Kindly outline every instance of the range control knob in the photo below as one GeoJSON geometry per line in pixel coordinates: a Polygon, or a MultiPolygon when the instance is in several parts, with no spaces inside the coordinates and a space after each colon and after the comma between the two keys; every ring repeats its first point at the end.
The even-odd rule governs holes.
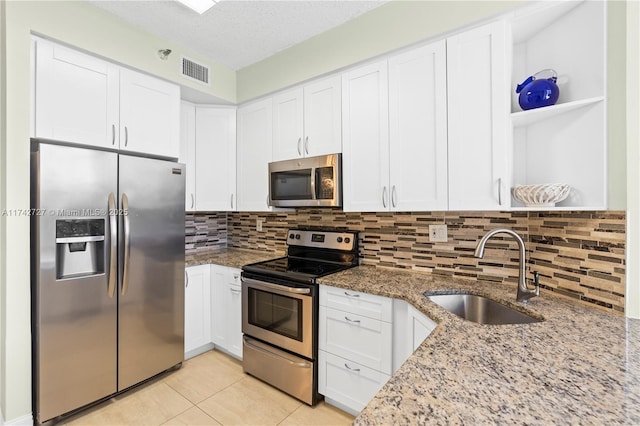
{"type": "Polygon", "coordinates": [[[294,239],[294,234],[292,233],[290,234],[289,235],[289,239],[294,239]]]}
{"type": "Polygon", "coordinates": [[[295,237],[296,240],[299,240],[301,238],[300,234],[296,234],[295,237]]]}
{"type": "Polygon", "coordinates": [[[348,244],[351,241],[349,237],[345,237],[344,242],[348,244]]]}
{"type": "Polygon", "coordinates": [[[342,237],[337,237],[337,242],[340,243],[344,240],[343,239],[342,237]]]}

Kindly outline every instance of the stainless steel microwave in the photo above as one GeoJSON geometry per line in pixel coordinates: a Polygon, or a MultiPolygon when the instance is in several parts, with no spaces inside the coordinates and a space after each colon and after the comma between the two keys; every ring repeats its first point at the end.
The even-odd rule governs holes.
{"type": "Polygon", "coordinates": [[[269,163],[269,205],[279,207],[342,207],[342,186],[341,153],[326,155],[273,162],[269,163]]]}

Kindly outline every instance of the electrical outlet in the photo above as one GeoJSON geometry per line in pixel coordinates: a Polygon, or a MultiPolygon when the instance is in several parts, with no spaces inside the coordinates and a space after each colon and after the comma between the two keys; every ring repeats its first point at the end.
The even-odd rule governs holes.
{"type": "Polygon", "coordinates": [[[429,240],[432,242],[448,242],[447,225],[445,224],[441,225],[429,225],[429,240]]]}
{"type": "Polygon", "coordinates": [[[259,219],[257,219],[256,224],[256,231],[260,232],[264,229],[262,227],[263,223],[263,220],[259,219]]]}

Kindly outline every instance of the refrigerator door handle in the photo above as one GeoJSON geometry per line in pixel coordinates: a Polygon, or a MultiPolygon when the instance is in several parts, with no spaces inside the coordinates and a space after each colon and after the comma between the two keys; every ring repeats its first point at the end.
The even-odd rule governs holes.
{"type": "Polygon", "coordinates": [[[117,224],[115,212],[116,212],[115,200],[115,196],[113,192],[111,192],[108,197],[108,209],[109,221],[110,241],[109,264],[108,287],[108,294],[109,298],[113,298],[115,294],[115,289],[117,274],[117,224]]]}
{"type": "Polygon", "coordinates": [[[123,223],[124,251],[124,262],[122,285],[121,295],[123,296],[126,294],[128,287],[130,252],[130,220],[128,214],[128,197],[124,192],[122,195],[123,223]]]}

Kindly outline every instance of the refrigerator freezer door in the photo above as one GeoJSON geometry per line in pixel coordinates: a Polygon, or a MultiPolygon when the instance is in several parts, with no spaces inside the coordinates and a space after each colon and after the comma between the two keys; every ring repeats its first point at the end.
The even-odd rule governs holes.
{"type": "Polygon", "coordinates": [[[184,280],[185,172],[184,165],[166,161],[121,155],[119,159],[119,198],[121,208],[127,207],[127,214],[120,217],[120,243],[119,327],[119,362],[118,387],[120,391],[184,361],[184,280]]]}
{"type": "Polygon", "coordinates": [[[41,215],[32,216],[32,288],[34,363],[34,412],[38,421],[42,422],[112,394],[117,391],[117,296],[109,291],[110,280],[116,272],[116,268],[110,268],[111,255],[115,253],[115,242],[111,237],[114,233],[108,213],[110,193],[117,197],[117,154],[85,149],[34,143],[31,156],[32,207],[41,215]]]}

